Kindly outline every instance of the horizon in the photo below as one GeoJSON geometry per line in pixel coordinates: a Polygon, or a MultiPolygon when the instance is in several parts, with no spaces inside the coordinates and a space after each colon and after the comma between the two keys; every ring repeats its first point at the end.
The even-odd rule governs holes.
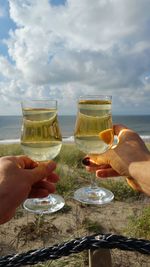
{"type": "MultiPolygon", "coordinates": [[[[124,114],[126,113],[122,114],[118,114],[112,113],[112,117],[115,116],[150,116],[150,114],[124,114]]],[[[13,114],[15,115],[11,114],[5,114],[1,115],[0,113],[0,117],[4,117],[6,116],[10,117],[8,116],[12,117],[10,116],[17,117],[22,117],[22,114],[13,114]]],[[[58,116],[76,116],[76,114],[62,114],[58,113],[58,116]]]]}

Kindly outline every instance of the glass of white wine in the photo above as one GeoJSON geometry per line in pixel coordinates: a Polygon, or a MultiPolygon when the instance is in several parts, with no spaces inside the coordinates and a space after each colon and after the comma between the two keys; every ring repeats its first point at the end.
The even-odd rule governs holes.
{"type": "MultiPolygon", "coordinates": [[[[86,154],[91,155],[96,155],[104,152],[111,147],[114,138],[113,134],[112,123],[112,118],[111,109],[112,97],[104,95],[88,95],[86,96],[80,96],[78,103],[78,111],[76,121],[74,136],[75,142],[79,150],[80,150],[86,154]]],[[[91,204],[96,204],[98,205],[108,203],[113,200],[114,196],[112,192],[102,187],[98,187],[96,183],[96,179],[93,179],[91,185],[86,187],[83,187],[74,192],[74,198],[82,203],[91,204]]]]}
{"type": "MultiPolygon", "coordinates": [[[[57,100],[52,100],[46,99],[48,100],[26,100],[21,103],[23,119],[22,118],[21,141],[21,146],[25,154],[34,160],[40,162],[44,162],[48,160],[54,159],[59,153],[61,149],[62,143],[62,138],[59,126],[57,114],[57,100]]],[[[42,214],[51,213],[55,212],[63,207],[65,203],[63,198],[56,194],[51,194],[47,197],[43,198],[32,198],[25,201],[23,206],[27,210],[38,214],[42,214]]]]}

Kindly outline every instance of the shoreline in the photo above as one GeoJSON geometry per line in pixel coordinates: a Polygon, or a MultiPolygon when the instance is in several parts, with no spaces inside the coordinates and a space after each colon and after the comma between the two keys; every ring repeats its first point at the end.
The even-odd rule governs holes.
{"type": "MultiPolygon", "coordinates": [[[[1,139],[0,142],[0,146],[1,144],[3,145],[14,144],[18,144],[20,143],[20,139],[18,138],[15,139],[15,138],[11,139],[1,139]]],[[[74,143],[74,136],[65,136],[62,138],[62,142],[65,143],[74,143]]],[[[140,136],[145,143],[150,143],[150,135],[140,135],[140,136]]]]}
{"type": "MultiPolygon", "coordinates": [[[[20,139],[19,138],[17,139],[1,139],[0,141],[0,145],[3,144],[18,144],[20,143],[20,139]]],[[[74,136],[65,136],[62,138],[62,142],[65,143],[74,143],[74,136]]],[[[140,136],[145,143],[150,143],[150,135],[144,135],[146,136],[141,135],[140,136]]]]}
{"type": "MultiPolygon", "coordinates": [[[[5,145],[10,144],[19,144],[20,143],[20,139],[4,139],[0,140],[0,145],[3,144],[7,144],[5,145]]],[[[73,136],[67,137],[66,136],[62,138],[62,142],[65,143],[74,143],[74,137],[73,136]]]]}

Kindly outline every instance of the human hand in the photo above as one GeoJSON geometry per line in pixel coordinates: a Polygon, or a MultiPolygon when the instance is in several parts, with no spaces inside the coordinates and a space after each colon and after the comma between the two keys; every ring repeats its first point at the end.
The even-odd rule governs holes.
{"type": "Polygon", "coordinates": [[[150,167],[150,153],[145,145],[143,141],[138,134],[130,129],[123,125],[114,125],[114,135],[118,135],[118,144],[110,149],[104,153],[99,155],[90,155],[89,159],[85,158],[83,163],[87,163],[87,171],[96,171],[96,175],[101,178],[117,176],[119,175],[134,178],[134,180],[127,178],[130,185],[138,190],[145,192],[145,187],[148,185],[145,185],[143,191],[143,183],[148,182],[140,178],[139,175],[140,174],[145,177],[145,172],[141,170],[145,167],[147,168],[147,161],[150,167]],[[135,165],[138,170],[139,174],[137,174],[135,170],[135,165]],[[143,164],[144,161],[144,166],[143,164]]]}
{"type": "Polygon", "coordinates": [[[17,156],[19,157],[12,156],[4,157],[0,158],[0,224],[1,224],[9,220],[14,216],[16,208],[26,199],[29,197],[46,197],[50,193],[55,192],[55,187],[54,183],[56,183],[59,179],[58,175],[53,172],[57,165],[52,161],[45,163],[38,163],[25,156],[17,156]]]}

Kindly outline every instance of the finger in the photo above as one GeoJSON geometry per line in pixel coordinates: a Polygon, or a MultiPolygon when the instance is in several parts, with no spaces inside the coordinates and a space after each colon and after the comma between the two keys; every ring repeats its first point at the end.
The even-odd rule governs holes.
{"type": "Polygon", "coordinates": [[[28,197],[29,198],[41,198],[46,197],[50,194],[49,193],[46,189],[33,188],[28,197]]]}
{"type": "Polygon", "coordinates": [[[39,168],[41,164],[41,167],[44,166],[46,170],[47,175],[48,174],[52,172],[54,169],[55,171],[56,165],[56,163],[54,161],[50,160],[46,162],[42,162],[42,164],[40,161],[39,166],[39,168]]]}
{"type": "Polygon", "coordinates": [[[39,164],[28,157],[24,155],[20,155],[22,156],[7,156],[3,157],[4,160],[8,160],[10,164],[11,163],[12,165],[12,163],[16,165],[17,168],[27,169],[31,169],[36,167],[39,164]]]}
{"type": "Polygon", "coordinates": [[[53,191],[54,186],[52,185],[53,184],[45,180],[41,180],[43,181],[40,181],[33,185],[32,188],[39,188],[48,190],[49,192],[53,191]]]}
{"type": "Polygon", "coordinates": [[[111,168],[106,168],[108,169],[100,169],[96,171],[96,176],[100,178],[104,178],[111,177],[120,176],[116,171],[111,168]]]}
{"type": "Polygon", "coordinates": [[[135,180],[136,179],[131,178],[127,177],[129,178],[126,178],[126,180],[129,186],[136,191],[143,192],[143,191],[140,186],[135,180]]]}
{"type": "Polygon", "coordinates": [[[100,169],[106,169],[111,167],[111,166],[107,164],[103,164],[94,166],[91,164],[91,165],[86,167],[86,170],[90,172],[95,172],[100,169]]]}
{"type": "MultiPolygon", "coordinates": [[[[100,155],[90,155],[90,157],[88,157],[88,156],[83,159],[82,161],[83,165],[87,167],[87,166],[90,167],[94,168],[98,166],[99,165],[98,162],[99,162],[98,159],[100,155]]],[[[102,164],[104,163],[100,163],[100,165],[102,164]]]]}
{"type": "Polygon", "coordinates": [[[89,158],[91,157],[86,156],[88,157],[85,157],[82,161],[83,165],[87,166],[86,167],[86,170],[90,172],[94,172],[100,168],[103,169],[108,168],[111,166],[108,164],[101,164],[99,165],[95,163],[92,159],[89,158]]]}
{"type": "Polygon", "coordinates": [[[51,173],[47,178],[46,176],[46,180],[50,182],[55,183],[59,181],[59,176],[55,173],[51,173]]]}
{"type": "Polygon", "coordinates": [[[43,188],[33,187],[29,195],[29,198],[40,197],[40,198],[48,196],[50,193],[54,193],[56,189],[54,184],[51,184],[50,188],[49,189],[43,188]]]}
{"type": "Polygon", "coordinates": [[[53,161],[48,161],[50,162],[43,163],[39,163],[39,165],[38,166],[31,170],[26,170],[28,175],[28,179],[29,179],[31,185],[37,182],[46,177],[49,177],[54,169],[56,168],[56,163],[53,161]]]}
{"type": "MultiPolygon", "coordinates": [[[[93,162],[90,162],[90,157],[86,156],[82,161],[82,164],[86,166],[92,165],[90,164],[93,162]]],[[[94,163],[93,165],[95,165],[94,163]]]]}
{"type": "Polygon", "coordinates": [[[90,155],[90,162],[89,160],[90,164],[88,165],[92,166],[95,166],[95,168],[98,164],[99,166],[103,165],[107,166],[110,165],[110,161],[112,149],[110,149],[105,152],[98,155],[90,155]]]}
{"type": "Polygon", "coordinates": [[[108,164],[99,164],[101,165],[96,164],[96,162],[94,160],[95,157],[93,156],[91,156],[91,158],[87,156],[88,157],[85,157],[82,161],[83,165],[87,166],[87,167],[95,169],[100,168],[107,168],[111,166],[108,164]]]}
{"type": "Polygon", "coordinates": [[[133,139],[134,141],[135,137],[138,138],[139,138],[137,133],[136,133],[131,129],[130,129],[123,125],[114,125],[114,130],[115,134],[119,137],[118,138],[119,143],[129,140],[133,139]]]}
{"type": "Polygon", "coordinates": [[[113,128],[114,134],[118,136],[122,130],[128,129],[127,126],[126,126],[122,124],[115,124],[117,125],[113,125],[113,128]]]}
{"type": "Polygon", "coordinates": [[[34,161],[28,157],[24,155],[20,155],[22,156],[17,156],[16,159],[17,162],[16,162],[18,166],[24,169],[32,169],[38,166],[38,163],[34,161]]]}

